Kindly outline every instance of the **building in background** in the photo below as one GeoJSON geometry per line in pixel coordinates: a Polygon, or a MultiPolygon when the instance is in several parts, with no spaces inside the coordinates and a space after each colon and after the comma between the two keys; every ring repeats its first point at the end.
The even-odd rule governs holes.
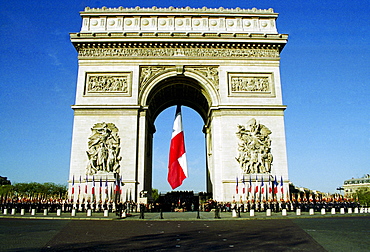
{"type": "Polygon", "coordinates": [[[361,178],[354,178],[347,180],[344,181],[343,190],[344,188],[344,197],[351,197],[357,192],[360,190],[361,190],[365,191],[363,192],[370,191],[370,174],[366,174],[361,178]]]}

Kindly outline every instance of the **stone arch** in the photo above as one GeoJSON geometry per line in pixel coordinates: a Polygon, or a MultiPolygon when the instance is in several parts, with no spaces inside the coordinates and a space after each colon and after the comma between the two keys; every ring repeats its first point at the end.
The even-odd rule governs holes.
{"type": "MultiPolygon", "coordinates": [[[[193,69],[181,68],[179,74],[179,67],[173,67],[159,72],[148,78],[146,82],[141,85],[141,90],[139,96],[139,104],[148,109],[153,120],[157,117],[159,113],[167,107],[181,103],[183,105],[189,106],[199,113],[206,125],[210,108],[218,105],[220,100],[218,91],[214,83],[206,77],[197,72],[193,69]]],[[[216,84],[218,86],[218,80],[216,84]]]]}

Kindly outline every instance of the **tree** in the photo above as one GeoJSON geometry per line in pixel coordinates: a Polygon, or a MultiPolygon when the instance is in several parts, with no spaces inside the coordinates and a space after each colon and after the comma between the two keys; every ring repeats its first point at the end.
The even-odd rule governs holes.
{"type": "Polygon", "coordinates": [[[154,202],[156,202],[158,200],[159,196],[159,194],[158,189],[152,189],[152,197],[154,202]]]}
{"type": "Polygon", "coordinates": [[[370,191],[365,187],[361,187],[363,188],[359,188],[354,195],[357,198],[361,205],[365,205],[369,206],[370,204],[370,191]]]}

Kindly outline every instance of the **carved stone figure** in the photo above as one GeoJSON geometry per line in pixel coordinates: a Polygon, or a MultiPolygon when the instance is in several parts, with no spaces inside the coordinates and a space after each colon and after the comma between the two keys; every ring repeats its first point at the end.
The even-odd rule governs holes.
{"type": "Polygon", "coordinates": [[[119,155],[120,151],[120,139],[118,135],[118,130],[113,123],[106,123],[104,122],[95,124],[92,129],[92,134],[89,138],[87,156],[88,154],[89,161],[87,167],[87,174],[93,175],[99,171],[117,173],[120,166],[118,162],[122,159],[119,155]]]}
{"type": "Polygon", "coordinates": [[[273,157],[271,153],[271,141],[269,136],[272,132],[264,125],[260,124],[253,118],[249,120],[246,126],[238,125],[238,131],[236,134],[241,141],[239,144],[239,156],[235,158],[239,163],[240,167],[244,173],[248,174],[255,173],[271,173],[271,165],[273,161],[273,157]]]}

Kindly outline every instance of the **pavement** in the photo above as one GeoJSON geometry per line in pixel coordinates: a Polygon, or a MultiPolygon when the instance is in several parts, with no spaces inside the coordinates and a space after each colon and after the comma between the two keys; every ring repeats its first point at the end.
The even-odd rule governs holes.
{"type": "Polygon", "coordinates": [[[84,213],[79,213],[75,216],[65,213],[60,216],[53,214],[19,215],[0,215],[0,251],[186,251],[227,251],[231,250],[238,251],[369,251],[370,245],[370,214],[330,214],[322,215],[318,213],[310,215],[304,211],[299,217],[293,213],[283,216],[279,213],[272,213],[272,216],[268,216],[264,213],[257,213],[253,216],[249,216],[249,213],[241,213],[241,217],[233,217],[230,212],[220,212],[220,219],[214,219],[214,212],[199,212],[190,212],[176,213],[164,212],[161,219],[161,213],[145,213],[144,219],[139,219],[139,213],[133,213],[131,217],[121,219],[112,214],[105,218],[102,213],[94,213],[89,217],[84,213]]]}

